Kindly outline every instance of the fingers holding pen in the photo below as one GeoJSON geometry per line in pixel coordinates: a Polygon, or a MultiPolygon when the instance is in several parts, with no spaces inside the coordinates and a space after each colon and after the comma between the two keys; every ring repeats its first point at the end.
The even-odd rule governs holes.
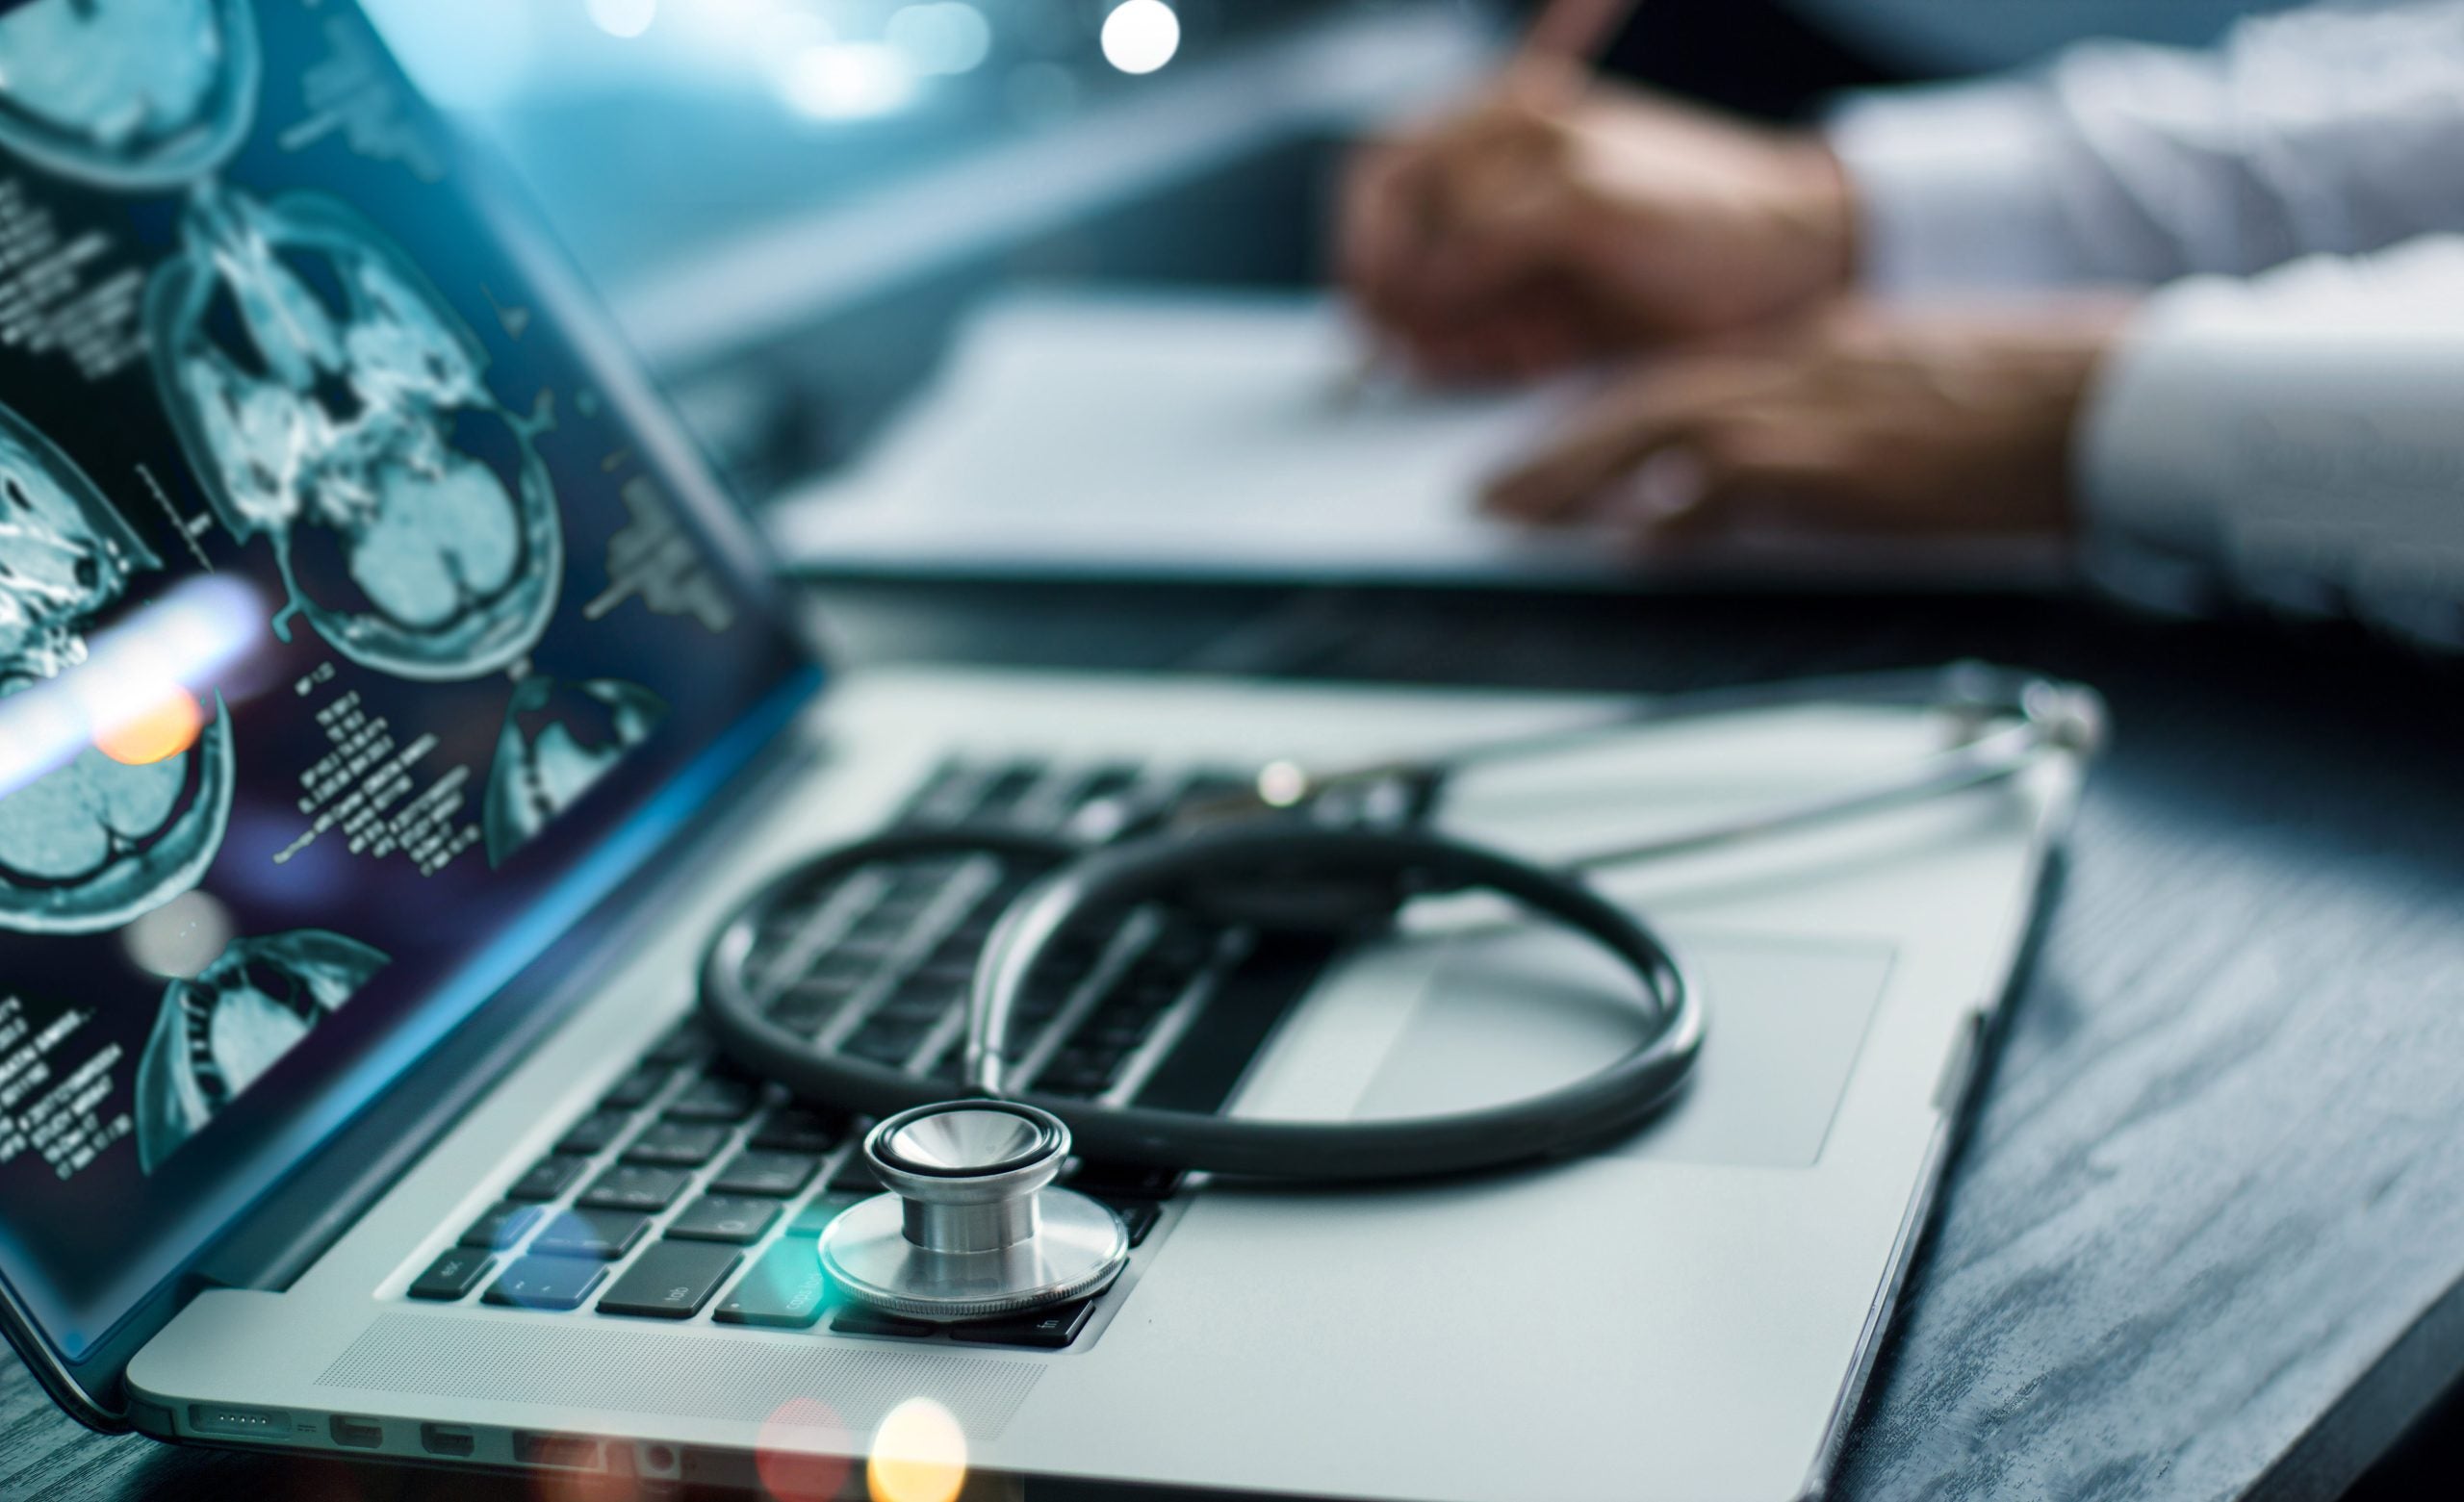
{"type": "Polygon", "coordinates": [[[1511,103],[1493,103],[1456,120],[1369,146],[1355,156],[1343,185],[1338,211],[1338,273],[1366,320],[1379,333],[1443,368],[1462,344],[1488,344],[1536,289],[1549,283],[1571,240],[1562,221],[1567,204],[1563,177],[1554,165],[1562,148],[1554,130],[1533,112],[1511,103]]]}

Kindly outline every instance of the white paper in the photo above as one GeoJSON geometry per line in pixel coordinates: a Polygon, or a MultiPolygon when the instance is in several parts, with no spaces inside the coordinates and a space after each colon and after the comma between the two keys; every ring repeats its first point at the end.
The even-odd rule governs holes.
{"type": "MultiPolygon", "coordinates": [[[[1355,379],[1364,346],[1338,308],[1324,296],[1167,292],[1015,293],[987,305],[968,323],[941,376],[857,467],[783,499],[770,514],[774,534],[792,563],[823,572],[1623,583],[1649,571],[1613,538],[1583,532],[1534,532],[1483,518],[1474,504],[1483,481],[1530,449],[1581,396],[1577,381],[1508,395],[1450,395],[1355,379]]],[[[1832,573],[1875,551],[1799,540],[1792,546],[1690,555],[1683,573],[1832,573]]],[[[2011,581],[2007,559],[1960,551],[1996,584],[2011,581]]],[[[1896,575],[1916,561],[1894,547],[1885,569],[1896,575]]]]}

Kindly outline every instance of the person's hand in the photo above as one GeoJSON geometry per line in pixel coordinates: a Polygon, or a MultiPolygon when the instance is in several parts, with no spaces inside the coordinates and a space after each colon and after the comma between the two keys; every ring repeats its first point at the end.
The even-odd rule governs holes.
{"type": "Polygon", "coordinates": [[[1527,376],[1603,353],[1734,329],[1800,312],[1846,287],[1853,269],[1855,210],[1841,166],[1817,136],[1766,131],[1657,98],[1524,66],[1493,96],[1465,114],[1362,149],[1344,185],[1339,217],[1338,272],[1365,318],[1426,377],[1457,381],[1527,376]]]}
{"type": "Polygon", "coordinates": [[[1483,502],[1493,514],[1533,524],[1603,522],[1630,527],[1646,543],[1685,539],[1742,525],[1839,532],[1960,535],[2064,532],[2070,526],[2071,438],[2092,374],[2128,316],[2127,302],[2099,300],[2033,310],[1899,313],[1843,304],[1795,329],[1652,360],[1595,402],[1539,452],[1491,484],[1483,502]]]}

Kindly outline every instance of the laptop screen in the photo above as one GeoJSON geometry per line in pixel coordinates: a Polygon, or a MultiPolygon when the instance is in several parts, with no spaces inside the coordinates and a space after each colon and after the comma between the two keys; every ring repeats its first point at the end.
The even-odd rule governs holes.
{"type": "Polygon", "coordinates": [[[654,460],[674,440],[635,424],[632,377],[585,354],[586,331],[499,233],[449,135],[414,95],[361,15],[339,0],[38,0],[0,7],[0,1277],[71,1360],[617,881],[815,682],[701,509],[707,497],[654,460]]]}

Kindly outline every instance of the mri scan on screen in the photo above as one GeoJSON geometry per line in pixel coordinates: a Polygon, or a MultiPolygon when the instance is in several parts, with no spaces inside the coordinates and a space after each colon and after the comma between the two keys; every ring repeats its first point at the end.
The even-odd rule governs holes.
{"type": "MultiPolygon", "coordinates": [[[[196,885],[221,844],[236,783],[228,713],[218,706],[186,750],[154,759],[117,759],[99,744],[86,744],[69,761],[17,786],[0,780],[0,929],[59,933],[96,931],[119,926],[196,885]]],[[[85,662],[96,620],[122,598],[133,576],[162,567],[90,478],[51,443],[10,409],[0,406],[0,727],[12,735],[7,701],[54,682],[85,662]]]]}
{"type": "Polygon", "coordinates": [[[235,940],[196,976],[168,984],[139,1066],[137,1130],[141,1165],[149,1174],[329,1015],[339,1009],[389,961],[385,954],[332,931],[306,929],[267,937],[235,940]]]}
{"type": "Polygon", "coordinates": [[[517,419],[486,388],[484,349],[424,275],[373,229],[334,200],[297,194],[267,203],[214,185],[196,193],[183,227],[184,250],[156,272],[147,292],[147,331],[163,397],[222,522],[239,540],[270,539],[292,599],[276,629],[295,613],[346,657],[382,673],[421,680],[472,679],[518,663],[549,625],[562,574],[562,535],[550,473],[531,441],[539,420],[517,419]]]}
{"type": "Polygon", "coordinates": [[[251,125],[260,61],[249,0],[61,0],[13,7],[0,20],[0,144],[53,171],[116,190],[143,191],[178,186],[213,170],[238,147],[251,125]]]}
{"type": "Polygon", "coordinates": [[[644,687],[614,678],[566,683],[536,675],[516,685],[498,742],[485,799],[484,830],[491,866],[500,866],[519,848],[584,794],[666,718],[667,703],[644,687]]]}

